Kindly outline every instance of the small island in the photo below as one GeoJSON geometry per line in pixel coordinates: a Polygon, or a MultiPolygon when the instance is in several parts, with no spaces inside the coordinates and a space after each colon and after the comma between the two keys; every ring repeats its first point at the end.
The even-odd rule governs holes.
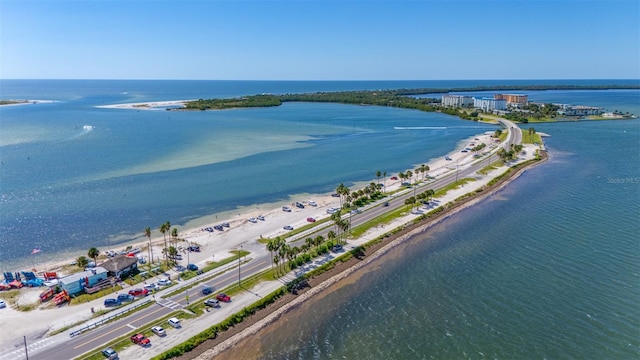
{"type": "Polygon", "coordinates": [[[437,88],[324,92],[301,94],[287,94],[279,95],[265,94],[224,99],[202,99],[184,102],[184,107],[166,109],[171,111],[192,110],[215,110],[250,107],[265,107],[278,106],[285,102],[321,102],[394,107],[431,112],[440,112],[459,117],[466,120],[481,121],[493,121],[497,117],[520,123],[557,121],[564,120],[602,120],[636,118],[634,114],[616,112],[605,113],[601,108],[579,105],[529,102],[525,94],[497,94],[492,98],[482,98],[463,95],[450,95],[451,92],[505,91],[520,90],[587,90],[620,89],[640,89],[635,85],[617,85],[577,86],[573,85],[557,86],[533,85],[535,86],[504,86],[456,88],[437,88]],[[444,94],[439,98],[414,96],[426,94],[444,94]]]}

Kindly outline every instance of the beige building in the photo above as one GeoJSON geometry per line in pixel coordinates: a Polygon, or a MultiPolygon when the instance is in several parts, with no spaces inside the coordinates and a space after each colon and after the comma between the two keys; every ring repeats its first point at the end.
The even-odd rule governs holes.
{"type": "Polygon", "coordinates": [[[493,99],[500,100],[506,100],[507,104],[520,104],[522,105],[527,104],[528,98],[528,96],[523,94],[495,94],[493,99]]]}

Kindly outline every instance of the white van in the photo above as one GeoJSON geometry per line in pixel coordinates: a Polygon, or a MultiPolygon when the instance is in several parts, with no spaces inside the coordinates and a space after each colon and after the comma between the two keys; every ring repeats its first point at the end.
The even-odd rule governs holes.
{"type": "Polygon", "coordinates": [[[176,328],[180,328],[181,327],[180,320],[174,317],[173,317],[169,319],[168,318],[168,322],[172,327],[176,328]]]}

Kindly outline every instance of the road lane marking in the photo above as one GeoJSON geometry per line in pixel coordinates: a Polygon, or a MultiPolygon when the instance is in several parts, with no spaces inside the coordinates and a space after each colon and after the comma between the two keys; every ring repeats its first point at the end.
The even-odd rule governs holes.
{"type": "Polygon", "coordinates": [[[130,324],[126,324],[127,326],[134,330],[136,329],[136,327],[130,324]]]}
{"type": "MultiPolygon", "coordinates": [[[[83,347],[101,338],[111,334],[125,327],[127,327],[128,323],[127,325],[123,325],[101,335],[91,338],[91,339],[72,348],[77,349],[83,347]]],[[[160,311],[164,311],[166,309],[163,307],[161,307],[157,310],[152,312],[144,316],[139,319],[133,320],[136,321],[160,311]]]]}

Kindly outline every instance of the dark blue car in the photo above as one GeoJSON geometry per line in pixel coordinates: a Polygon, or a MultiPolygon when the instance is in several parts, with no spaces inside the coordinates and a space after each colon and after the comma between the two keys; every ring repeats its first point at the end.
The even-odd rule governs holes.
{"type": "Polygon", "coordinates": [[[117,306],[118,306],[122,303],[117,299],[105,299],[104,302],[104,306],[106,307],[117,306]]]}
{"type": "Polygon", "coordinates": [[[196,271],[198,270],[198,266],[194,264],[188,264],[187,267],[188,270],[192,271],[196,271]]]}

